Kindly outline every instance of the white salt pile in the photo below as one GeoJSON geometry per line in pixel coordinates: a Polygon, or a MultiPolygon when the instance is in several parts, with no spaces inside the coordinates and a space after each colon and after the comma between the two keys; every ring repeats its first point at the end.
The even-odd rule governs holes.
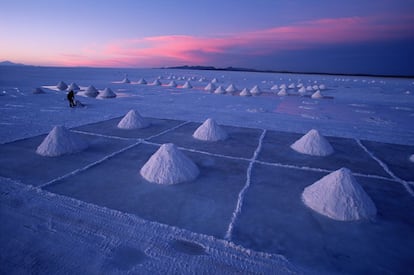
{"type": "Polygon", "coordinates": [[[256,84],[250,91],[251,94],[254,95],[259,95],[261,94],[261,90],[260,89],[256,84]]]}
{"type": "Polygon", "coordinates": [[[277,91],[279,88],[277,84],[276,84],[272,86],[271,89],[273,91],[277,91]]]}
{"type": "Polygon", "coordinates": [[[129,79],[127,73],[124,78],[121,82],[123,83],[127,83],[127,84],[131,82],[129,79]]]}
{"type": "Polygon", "coordinates": [[[412,154],[409,158],[410,161],[413,162],[414,162],[414,154],[412,154]]]}
{"type": "Polygon", "coordinates": [[[353,221],[363,219],[367,219],[375,217],[377,210],[373,201],[355,179],[350,170],[346,168],[342,168],[331,173],[309,186],[305,188],[302,194],[302,200],[308,207],[321,214],[335,220],[344,221],[353,221]]]}
{"type": "Polygon", "coordinates": [[[159,79],[157,79],[153,81],[150,85],[155,86],[161,86],[162,84],[159,79]]]}
{"type": "Polygon", "coordinates": [[[182,87],[182,88],[189,89],[193,88],[193,87],[189,81],[186,81],[182,87]]]}
{"type": "Polygon", "coordinates": [[[76,83],[72,82],[68,87],[67,90],[70,91],[70,90],[75,91],[79,91],[80,89],[80,88],[76,83]]]}
{"type": "Polygon", "coordinates": [[[173,80],[171,81],[167,84],[167,87],[177,87],[177,83],[173,80]]]}
{"type": "Polygon", "coordinates": [[[287,96],[288,94],[286,90],[285,89],[281,89],[277,94],[279,96],[287,96]]]}
{"type": "Polygon", "coordinates": [[[228,93],[233,93],[238,91],[235,85],[233,84],[231,84],[224,90],[228,93]]]}
{"type": "Polygon", "coordinates": [[[144,79],[142,78],[138,80],[137,84],[141,84],[146,85],[147,83],[148,82],[144,79]]]}
{"type": "Polygon", "coordinates": [[[141,169],[140,174],[148,181],[159,184],[175,184],[193,180],[199,175],[199,170],[195,163],[178,149],[174,144],[171,143],[167,144],[163,144],[149,159],[141,169]]]}
{"type": "Polygon", "coordinates": [[[67,89],[68,87],[68,86],[65,82],[61,81],[57,84],[57,85],[56,87],[60,90],[62,91],[67,89]]]}
{"type": "Polygon", "coordinates": [[[85,96],[92,97],[96,97],[99,93],[97,89],[92,85],[90,85],[90,87],[89,85],[84,93],[85,96]]]}
{"type": "Polygon", "coordinates": [[[227,134],[215,121],[214,119],[208,118],[202,125],[197,128],[193,134],[193,137],[200,140],[207,141],[215,141],[224,140],[227,138],[227,134]]]}
{"type": "Polygon", "coordinates": [[[35,94],[44,94],[46,93],[42,90],[44,89],[39,88],[35,88],[32,93],[35,94]]]}
{"type": "Polygon", "coordinates": [[[319,90],[319,86],[318,85],[314,85],[313,84],[312,89],[316,91],[319,90]]]}
{"type": "Polygon", "coordinates": [[[107,88],[106,88],[102,91],[104,92],[99,93],[99,97],[102,98],[115,98],[116,96],[116,94],[111,90],[113,89],[107,88]]]}
{"type": "Polygon", "coordinates": [[[312,94],[311,98],[315,99],[319,99],[323,98],[323,96],[320,91],[321,90],[317,90],[316,92],[312,94]]]}
{"type": "Polygon", "coordinates": [[[213,92],[216,94],[224,94],[227,92],[222,88],[224,87],[220,86],[213,92]]]}
{"type": "Polygon", "coordinates": [[[214,91],[216,88],[216,86],[212,83],[211,82],[209,83],[205,86],[204,90],[210,92],[214,92],[214,91]]]}
{"type": "Polygon", "coordinates": [[[333,153],[334,151],[332,147],[325,137],[320,134],[317,130],[313,129],[306,134],[290,146],[292,149],[300,153],[315,156],[327,156],[333,153]]]}
{"type": "Polygon", "coordinates": [[[36,153],[43,156],[57,156],[65,154],[69,154],[79,152],[87,148],[87,143],[76,134],[71,132],[62,126],[55,126],[52,130],[46,137],[43,141],[37,148],[36,153]]]}
{"type": "Polygon", "coordinates": [[[293,83],[292,83],[287,87],[290,89],[294,89],[295,88],[295,84],[293,83]]]}
{"type": "Polygon", "coordinates": [[[307,86],[306,89],[308,91],[313,91],[313,90],[312,86],[307,86]]]}
{"type": "Polygon", "coordinates": [[[302,86],[298,91],[300,94],[305,94],[306,92],[306,88],[302,86]]]}
{"type": "Polygon", "coordinates": [[[323,90],[327,88],[326,87],[324,84],[320,84],[319,86],[319,90],[323,90]]]}
{"type": "Polygon", "coordinates": [[[213,78],[211,82],[212,83],[216,84],[217,83],[219,82],[217,78],[213,78]]]}
{"type": "Polygon", "coordinates": [[[135,110],[130,110],[122,119],[118,124],[117,127],[121,129],[140,129],[145,128],[149,126],[149,123],[135,110]]]}
{"type": "Polygon", "coordinates": [[[279,89],[287,89],[287,85],[285,84],[281,84],[279,87],[279,89]]]}
{"type": "Polygon", "coordinates": [[[240,92],[240,96],[252,96],[252,95],[248,89],[246,88],[245,88],[240,92]]]}

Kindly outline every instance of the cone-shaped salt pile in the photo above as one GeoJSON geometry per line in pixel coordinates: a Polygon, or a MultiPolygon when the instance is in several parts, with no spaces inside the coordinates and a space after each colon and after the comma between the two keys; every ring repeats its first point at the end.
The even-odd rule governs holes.
{"type": "Polygon", "coordinates": [[[324,84],[320,84],[319,86],[319,90],[323,90],[327,88],[326,87],[324,84]]]}
{"type": "Polygon", "coordinates": [[[215,141],[224,140],[227,138],[227,134],[213,119],[209,118],[199,127],[196,130],[193,134],[193,137],[200,140],[209,141],[215,141]]]}
{"type": "Polygon", "coordinates": [[[123,118],[118,124],[117,127],[121,129],[139,129],[144,128],[149,126],[149,123],[135,110],[130,110],[123,118]]]}
{"type": "Polygon", "coordinates": [[[148,82],[144,79],[143,78],[139,79],[137,83],[140,84],[146,85],[147,83],[148,82]]]}
{"type": "Polygon", "coordinates": [[[87,143],[78,136],[78,135],[71,132],[62,126],[55,126],[49,134],[37,148],[36,153],[43,156],[57,156],[65,154],[69,154],[79,152],[87,148],[87,143]]]}
{"type": "Polygon", "coordinates": [[[213,92],[216,94],[222,94],[226,93],[222,86],[220,86],[213,92]]]}
{"type": "Polygon", "coordinates": [[[112,91],[113,90],[109,88],[105,88],[99,95],[100,98],[115,98],[116,96],[116,94],[112,91]]]}
{"type": "Polygon", "coordinates": [[[57,84],[57,85],[56,87],[60,90],[62,91],[67,89],[68,87],[68,86],[65,82],[61,81],[57,84]]]}
{"type": "Polygon", "coordinates": [[[246,88],[245,88],[240,92],[240,96],[252,96],[252,95],[248,89],[246,88]]]}
{"type": "Polygon", "coordinates": [[[204,90],[210,92],[215,92],[213,91],[217,88],[216,87],[213,83],[209,83],[205,86],[204,90]]]}
{"type": "Polygon", "coordinates": [[[319,90],[316,91],[316,92],[312,94],[311,98],[316,99],[324,98],[323,97],[323,96],[319,90]]]}
{"type": "Polygon", "coordinates": [[[276,91],[279,89],[278,85],[273,85],[271,88],[271,90],[276,91]]]}
{"type": "Polygon", "coordinates": [[[302,94],[306,93],[306,88],[302,86],[298,91],[301,95],[302,94]]]}
{"type": "Polygon", "coordinates": [[[176,184],[182,182],[190,181],[196,178],[199,174],[199,170],[195,163],[178,149],[174,144],[171,143],[167,144],[163,144],[150,158],[140,170],[140,174],[148,181],[159,184],[176,184]]]}
{"type": "Polygon", "coordinates": [[[120,82],[125,83],[130,83],[130,81],[127,76],[120,82]]]}
{"type": "Polygon", "coordinates": [[[191,83],[188,81],[186,81],[182,87],[183,88],[187,89],[191,89],[192,87],[191,83]]]}
{"type": "Polygon", "coordinates": [[[313,91],[313,90],[312,86],[307,86],[306,89],[308,91],[313,91]]]}
{"type": "Polygon", "coordinates": [[[84,93],[84,95],[88,96],[89,97],[96,97],[99,93],[97,89],[92,85],[90,85],[90,87],[89,85],[84,93]]]}
{"type": "Polygon", "coordinates": [[[286,84],[282,84],[278,87],[281,89],[287,89],[287,88],[286,84]]]}
{"type": "Polygon", "coordinates": [[[313,85],[312,88],[313,90],[317,91],[319,88],[319,86],[317,85],[313,85]]]}
{"type": "Polygon", "coordinates": [[[295,88],[295,84],[293,83],[292,83],[287,87],[290,89],[294,89],[295,88]]]}
{"type": "Polygon", "coordinates": [[[168,84],[166,85],[169,87],[177,87],[177,85],[175,81],[173,80],[168,84]]]}
{"type": "Polygon", "coordinates": [[[217,78],[213,78],[211,82],[211,83],[215,83],[214,84],[219,82],[217,78]]]}
{"type": "Polygon", "coordinates": [[[33,94],[43,94],[46,93],[42,90],[44,89],[39,88],[35,88],[33,91],[33,94]]]}
{"type": "Polygon", "coordinates": [[[156,86],[161,86],[162,84],[159,79],[154,80],[151,84],[151,85],[156,86]]]}
{"type": "Polygon", "coordinates": [[[285,89],[281,89],[277,94],[279,96],[287,96],[288,94],[286,90],[285,89]]]}
{"type": "Polygon", "coordinates": [[[67,90],[71,91],[69,90],[78,91],[80,90],[80,88],[76,83],[72,82],[67,89],[67,90]]]}
{"type": "Polygon", "coordinates": [[[262,92],[261,91],[257,85],[255,85],[250,91],[251,94],[254,95],[258,95],[262,92]]]}
{"type": "Polygon", "coordinates": [[[332,154],[334,151],[332,147],[325,137],[320,134],[316,129],[312,129],[305,135],[298,140],[290,146],[292,149],[300,153],[315,156],[326,156],[332,154]]]}
{"type": "Polygon", "coordinates": [[[335,220],[344,221],[351,221],[371,218],[375,216],[377,211],[375,205],[372,200],[356,180],[349,169],[346,168],[342,168],[329,174],[313,184],[305,188],[302,194],[302,200],[310,208],[319,213],[335,220]]]}
{"type": "Polygon", "coordinates": [[[409,158],[410,161],[413,162],[414,162],[414,154],[412,154],[409,158]]]}
{"type": "Polygon", "coordinates": [[[225,90],[226,92],[231,93],[237,92],[237,89],[234,84],[230,84],[225,90]]]}

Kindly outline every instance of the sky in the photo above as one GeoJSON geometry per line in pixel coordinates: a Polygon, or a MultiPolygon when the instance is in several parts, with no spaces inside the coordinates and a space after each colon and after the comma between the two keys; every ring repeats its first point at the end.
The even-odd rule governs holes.
{"type": "Polygon", "coordinates": [[[198,65],[222,67],[239,67],[263,70],[280,70],[304,72],[351,73],[402,75],[414,75],[414,0],[240,0],[45,0],[0,0],[0,61],[7,60],[18,63],[43,66],[77,66],[133,68],[147,68],[190,65],[198,65]]]}

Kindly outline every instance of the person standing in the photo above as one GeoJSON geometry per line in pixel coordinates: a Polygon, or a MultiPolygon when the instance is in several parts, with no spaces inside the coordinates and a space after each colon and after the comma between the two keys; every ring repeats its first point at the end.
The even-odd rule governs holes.
{"type": "Polygon", "coordinates": [[[67,93],[67,98],[69,102],[69,105],[71,108],[76,106],[76,105],[74,101],[74,94],[73,90],[70,90],[68,94],[67,93]]]}

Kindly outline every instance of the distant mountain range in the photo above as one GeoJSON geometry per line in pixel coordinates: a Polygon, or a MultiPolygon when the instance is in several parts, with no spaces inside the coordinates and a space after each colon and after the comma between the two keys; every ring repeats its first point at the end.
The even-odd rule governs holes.
{"type": "Polygon", "coordinates": [[[2,61],[1,63],[0,61],[0,66],[25,66],[25,64],[10,62],[12,61],[2,61]]]}

